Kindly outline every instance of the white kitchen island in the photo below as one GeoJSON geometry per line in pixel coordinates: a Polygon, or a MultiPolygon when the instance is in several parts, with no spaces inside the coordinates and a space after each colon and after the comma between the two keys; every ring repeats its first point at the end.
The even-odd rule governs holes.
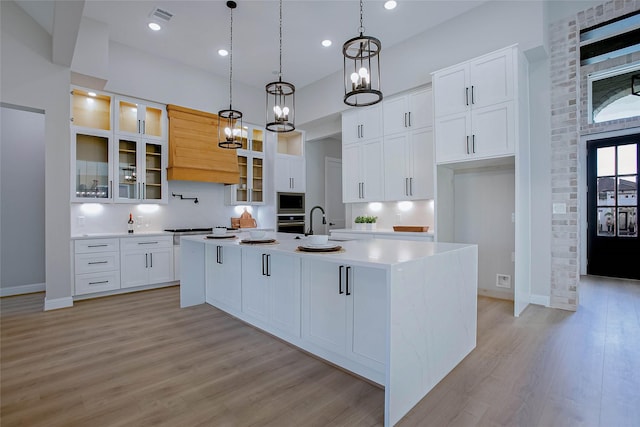
{"type": "Polygon", "coordinates": [[[477,246],[472,245],[377,239],[339,242],[344,251],[328,253],[301,252],[296,249],[305,240],[294,240],[292,234],[272,233],[279,243],[267,245],[250,245],[238,243],[244,234],[237,239],[207,239],[203,236],[182,237],[181,307],[207,303],[316,355],[379,384],[385,388],[385,426],[393,426],[467,355],[475,348],[477,317],[477,246]]]}

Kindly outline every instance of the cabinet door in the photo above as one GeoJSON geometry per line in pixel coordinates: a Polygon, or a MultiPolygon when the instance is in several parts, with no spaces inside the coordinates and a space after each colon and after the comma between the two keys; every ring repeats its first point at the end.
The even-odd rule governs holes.
{"type": "Polygon", "coordinates": [[[384,135],[392,135],[406,130],[408,125],[408,114],[407,97],[403,96],[392,99],[386,100],[383,103],[384,131],[384,135]]]}
{"type": "Polygon", "coordinates": [[[435,73],[433,77],[434,99],[436,117],[446,116],[446,115],[464,112],[469,108],[469,95],[468,90],[469,86],[468,65],[467,63],[452,67],[435,73]]]}
{"type": "Polygon", "coordinates": [[[160,248],[152,251],[148,252],[148,284],[163,283],[173,281],[173,255],[172,248],[160,248]]]}
{"type": "Polygon", "coordinates": [[[166,111],[165,107],[159,104],[150,103],[131,98],[118,97],[116,100],[116,132],[121,134],[145,136],[150,139],[166,139],[166,111]]]}
{"type": "Polygon", "coordinates": [[[250,158],[251,169],[250,202],[253,204],[260,204],[264,203],[264,175],[263,166],[264,162],[262,158],[258,157],[250,158]]]}
{"type": "Polygon", "coordinates": [[[238,162],[239,174],[239,183],[233,186],[234,192],[235,192],[233,200],[233,204],[242,203],[248,203],[249,199],[249,186],[250,180],[249,176],[251,168],[249,161],[249,157],[247,155],[243,155],[239,153],[237,158],[238,162]]]}
{"type": "Polygon", "coordinates": [[[361,201],[361,184],[359,164],[360,147],[356,144],[352,144],[347,146],[343,146],[343,152],[342,156],[343,162],[342,174],[343,198],[343,202],[348,203],[361,201]]]}
{"type": "Polygon", "coordinates": [[[413,129],[417,129],[433,125],[433,104],[432,89],[424,89],[407,95],[408,99],[408,117],[407,121],[410,128],[413,129]]]}
{"type": "Polygon", "coordinates": [[[266,253],[262,251],[243,248],[242,253],[242,312],[249,316],[266,323],[269,321],[269,306],[268,291],[267,260],[266,253]]]}
{"type": "Polygon", "coordinates": [[[305,163],[305,158],[301,156],[280,155],[276,155],[274,172],[276,187],[276,191],[289,192],[304,192],[306,188],[305,163]]]}
{"type": "Polygon", "coordinates": [[[436,163],[443,163],[464,160],[466,161],[471,152],[470,146],[471,128],[470,114],[465,112],[458,114],[452,115],[435,119],[436,153],[436,163]]]}
{"type": "Polygon", "coordinates": [[[72,199],[76,201],[95,202],[104,202],[109,201],[114,197],[111,193],[113,185],[112,164],[112,140],[109,133],[98,131],[85,132],[75,129],[72,133],[73,140],[72,145],[72,199]]]}
{"type": "Polygon", "coordinates": [[[361,148],[360,164],[362,180],[363,184],[362,197],[361,201],[380,201],[384,199],[384,168],[382,140],[377,140],[369,141],[362,143],[361,148]]]}
{"type": "Polygon", "coordinates": [[[349,287],[345,290],[349,299],[347,316],[348,336],[352,337],[347,350],[347,355],[359,362],[382,371],[384,370],[386,355],[387,311],[387,298],[386,275],[384,271],[379,269],[362,267],[349,267],[347,273],[349,277],[349,287]]]}
{"type": "Polygon", "coordinates": [[[293,336],[300,337],[300,257],[271,253],[268,258],[269,266],[269,299],[270,325],[284,332],[293,336]]]}
{"type": "Polygon", "coordinates": [[[71,114],[73,126],[110,131],[112,130],[111,106],[112,100],[112,96],[107,94],[97,93],[79,88],[74,88],[71,93],[71,114]]]}
{"type": "Polygon", "coordinates": [[[511,48],[493,53],[474,60],[470,62],[470,84],[473,88],[471,102],[473,108],[479,108],[500,103],[514,99],[514,51],[511,48]]]}
{"type": "Polygon", "coordinates": [[[391,201],[402,200],[406,200],[409,195],[409,175],[407,169],[407,163],[409,155],[408,150],[408,140],[409,136],[406,132],[398,135],[386,137],[383,144],[384,150],[384,180],[385,184],[384,189],[385,200],[391,201]]]}
{"type": "Polygon", "coordinates": [[[362,125],[360,134],[361,140],[368,140],[374,138],[378,138],[382,137],[382,125],[383,121],[381,104],[377,104],[357,111],[360,115],[360,121],[362,125]]]}
{"type": "Polygon", "coordinates": [[[144,251],[127,251],[121,253],[121,287],[125,288],[146,285],[148,282],[148,276],[149,256],[147,252],[143,250],[144,251]]]}
{"type": "Polygon", "coordinates": [[[125,136],[117,136],[117,161],[115,174],[117,185],[116,192],[114,196],[115,200],[119,202],[137,201],[141,198],[142,186],[144,179],[144,171],[139,162],[139,139],[125,136]]]}
{"type": "Polygon", "coordinates": [[[141,143],[141,163],[144,168],[142,177],[143,181],[141,199],[156,202],[162,200],[166,201],[167,197],[166,163],[166,144],[157,142],[143,140],[141,143]]]}
{"type": "Polygon", "coordinates": [[[242,303],[241,296],[241,264],[242,260],[241,249],[236,247],[207,245],[205,262],[206,270],[206,302],[222,308],[227,308],[240,312],[242,303]]]}
{"type": "Polygon", "coordinates": [[[295,192],[306,192],[306,177],[305,158],[300,156],[294,156],[289,159],[289,173],[292,179],[292,190],[295,192]]]}
{"type": "Polygon", "coordinates": [[[360,127],[359,112],[353,108],[352,110],[346,111],[342,113],[342,140],[343,144],[348,144],[357,142],[360,138],[360,127]]]}
{"type": "Polygon", "coordinates": [[[339,354],[345,354],[347,335],[346,324],[347,311],[345,293],[345,285],[342,281],[339,264],[309,259],[302,259],[303,282],[303,338],[320,347],[339,354]]]}
{"type": "Polygon", "coordinates": [[[409,168],[409,198],[416,200],[431,199],[434,195],[434,175],[433,132],[432,128],[425,128],[410,133],[410,146],[408,158],[409,168]]]}
{"type": "Polygon", "coordinates": [[[470,149],[473,155],[479,157],[493,157],[514,154],[515,141],[514,118],[514,105],[512,101],[480,109],[474,109],[472,113],[472,127],[473,131],[471,145],[470,149]]]}

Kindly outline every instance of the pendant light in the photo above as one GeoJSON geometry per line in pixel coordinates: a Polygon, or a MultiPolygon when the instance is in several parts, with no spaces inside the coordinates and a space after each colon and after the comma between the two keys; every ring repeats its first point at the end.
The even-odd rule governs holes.
{"type": "Polygon", "coordinates": [[[266,84],[266,129],[275,132],[283,133],[295,130],[295,86],[290,83],[282,81],[282,0],[280,0],[280,18],[279,25],[280,31],[279,80],[266,84]]]}
{"type": "Polygon", "coordinates": [[[229,109],[221,110],[218,113],[218,146],[227,149],[236,149],[242,147],[243,134],[242,117],[243,116],[241,112],[232,108],[232,77],[233,37],[233,11],[237,6],[236,1],[227,1],[226,4],[230,11],[230,39],[229,62],[229,109]]]}
{"type": "Polygon", "coordinates": [[[344,43],[343,47],[344,65],[344,84],[345,94],[343,99],[344,103],[351,106],[360,107],[372,105],[379,102],[383,99],[383,95],[380,89],[380,69],[379,56],[381,49],[381,44],[380,40],[374,37],[364,35],[363,18],[363,0],[360,0],[360,19],[359,36],[351,39],[344,43]]]}

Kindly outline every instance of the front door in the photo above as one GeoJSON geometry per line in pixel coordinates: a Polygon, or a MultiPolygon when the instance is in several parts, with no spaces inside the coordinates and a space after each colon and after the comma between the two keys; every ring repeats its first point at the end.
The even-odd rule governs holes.
{"type": "Polygon", "coordinates": [[[627,136],[588,141],[587,146],[588,213],[587,264],[587,273],[595,275],[636,279],[640,279],[640,241],[638,237],[638,164],[640,145],[640,134],[627,136]]]}

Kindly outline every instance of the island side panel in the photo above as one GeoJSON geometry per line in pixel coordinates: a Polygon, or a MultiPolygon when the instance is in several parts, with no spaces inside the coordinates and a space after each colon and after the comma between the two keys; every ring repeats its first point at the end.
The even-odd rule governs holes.
{"type": "Polygon", "coordinates": [[[205,303],[205,245],[203,241],[196,241],[181,239],[181,256],[180,260],[181,264],[180,293],[180,305],[182,308],[205,303]]]}
{"type": "Polygon", "coordinates": [[[475,348],[477,331],[477,281],[478,257],[477,246],[473,245],[402,264],[395,265],[391,271],[390,308],[390,339],[385,396],[385,426],[391,426],[395,424],[465,357],[475,348]]]}

